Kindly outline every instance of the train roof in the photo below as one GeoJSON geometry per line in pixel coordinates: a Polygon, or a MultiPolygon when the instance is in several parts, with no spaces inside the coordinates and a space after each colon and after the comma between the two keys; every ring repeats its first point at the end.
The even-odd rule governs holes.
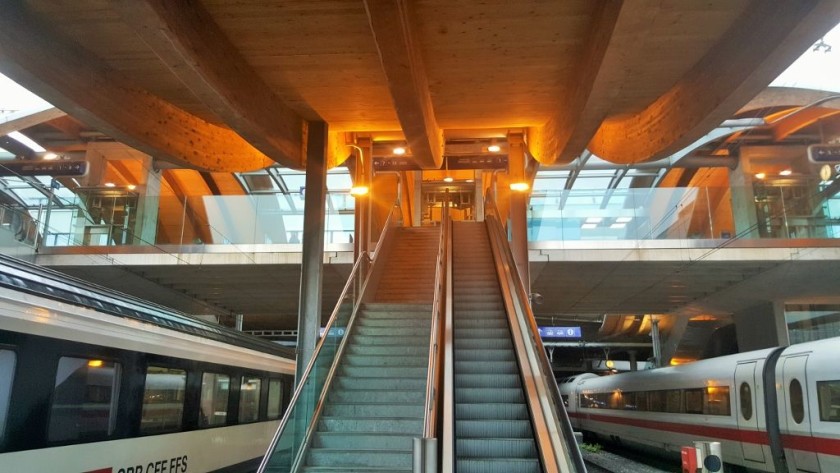
{"type": "Polygon", "coordinates": [[[91,309],[111,315],[139,321],[160,327],[256,351],[294,360],[294,350],[220,325],[204,321],[167,307],[81,280],[65,274],[39,266],[5,255],[0,254],[0,286],[51,299],[91,309]]]}

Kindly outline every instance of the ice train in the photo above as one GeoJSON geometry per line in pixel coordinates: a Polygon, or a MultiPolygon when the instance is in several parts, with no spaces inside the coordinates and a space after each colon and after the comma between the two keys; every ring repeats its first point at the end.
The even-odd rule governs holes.
{"type": "Polygon", "coordinates": [[[562,379],[559,384],[573,427],[589,436],[634,447],[678,456],[681,446],[690,445],[697,440],[720,441],[724,461],[730,471],[755,471],[805,473],[840,473],[840,337],[785,347],[748,352],[665,368],[600,377],[592,374],[585,374],[562,379]]]}
{"type": "Polygon", "coordinates": [[[0,472],[146,473],[237,472],[254,471],[278,426],[290,395],[294,370],[293,353],[288,349],[169,310],[0,255],[0,472]]]}

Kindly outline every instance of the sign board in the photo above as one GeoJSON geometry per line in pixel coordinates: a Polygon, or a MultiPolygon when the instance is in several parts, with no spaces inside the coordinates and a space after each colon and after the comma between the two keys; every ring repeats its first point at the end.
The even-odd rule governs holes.
{"type": "Polygon", "coordinates": [[[581,338],[582,336],[581,327],[538,327],[541,338],[581,338]]]}
{"type": "Polygon", "coordinates": [[[0,176],[41,176],[64,177],[75,177],[87,175],[88,170],[88,163],[85,161],[0,161],[0,176]]]}
{"type": "MultiPolygon", "coordinates": [[[[467,156],[455,156],[445,157],[446,163],[440,169],[459,170],[484,169],[507,169],[508,165],[508,155],[469,155],[467,156]]],[[[413,158],[409,157],[389,158],[379,158],[375,157],[373,160],[373,168],[374,172],[390,171],[413,171],[421,169],[413,158]]]]}
{"type": "Polygon", "coordinates": [[[809,160],[815,163],[840,163],[840,145],[832,145],[816,144],[808,146],[807,151],[809,160]]]}

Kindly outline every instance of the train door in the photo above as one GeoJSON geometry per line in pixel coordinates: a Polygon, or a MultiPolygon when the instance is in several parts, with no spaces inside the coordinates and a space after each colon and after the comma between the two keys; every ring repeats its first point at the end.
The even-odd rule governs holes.
{"type": "MultiPolygon", "coordinates": [[[[759,378],[756,372],[757,366],[756,362],[737,364],[735,375],[735,388],[737,401],[736,412],[737,421],[739,432],[759,432],[758,418],[761,412],[758,401],[758,387],[759,378]]],[[[763,445],[757,443],[741,441],[741,447],[745,460],[762,463],[766,462],[763,445]]],[[[758,438],[754,435],[742,435],[741,438],[758,438]]]]}
{"type": "Polygon", "coordinates": [[[821,472],[816,453],[792,448],[796,446],[810,446],[812,442],[812,431],[808,398],[808,386],[806,376],[807,355],[791,357],[784,359],[782,378],[783,402],[779,405],[780,417],[779,421],[787,460],[791,472],[802,472],[817,473],[821,472]]]}

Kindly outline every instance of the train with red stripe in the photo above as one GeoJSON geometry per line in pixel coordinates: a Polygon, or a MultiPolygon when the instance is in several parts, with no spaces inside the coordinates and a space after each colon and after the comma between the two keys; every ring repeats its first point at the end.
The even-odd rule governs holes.
{"type": "Polygon", "coordinates": [[[708,359],[671,367],[605,376],[588,373],[563,379],[558,382],[572,425],[587,437],[678,457],[682,446],[693,446],[693,441],[720,441],[726,470],[798,473],[840,473],[840,337],[708,359]]]}

